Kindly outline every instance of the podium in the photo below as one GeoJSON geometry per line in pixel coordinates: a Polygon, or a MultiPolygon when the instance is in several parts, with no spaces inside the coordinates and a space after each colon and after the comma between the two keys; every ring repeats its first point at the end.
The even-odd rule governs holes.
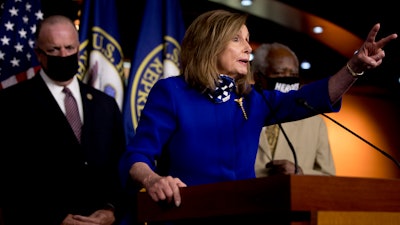
{"type": "Polygon", "coordinates": [[[300,225],[311,224],[361,224],[365,225],[370,224],[376,219],[381,224],[400,224],[400,180],[394,179],[362,178],[327,176],[301,175],[281,175],[277,176],[194,186],[181,188],[182,203],[178,208],[171,204],[154,202],[147,193],[141,192],[138,196],[138,213],[137,218],[140,223],[151,224],[152,222],[173,221],[177,224],[277,224],[300,225]]]}
{"type": "Polygon", "coordinates": [[[172,221],[176,224],[245,224],[298,225],[361,224],[365,225],[374,224],[400,224],[400,180],[396,179],[361,178],[330,176],[298,175],[283,175],[277,176],[236,181],[232,181],[181,188],[182,204],[178,207],[165,203],[156,203],[144,192],[138,193],[138,205],[137,218],[140,224],[155,224],[159,222],[172,221]]]}

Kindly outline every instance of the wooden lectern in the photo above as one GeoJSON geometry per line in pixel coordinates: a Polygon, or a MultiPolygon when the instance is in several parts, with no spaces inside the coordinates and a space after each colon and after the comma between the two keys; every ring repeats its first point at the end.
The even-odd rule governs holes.
{"type": "Polygon", "coordinates": [[[336,225],[359,224],[368,225],[377,224],[381,225],[400,224],[400,180],[396,179],[361,178],[328,176],[298,175],[284,175],[280,176],[225,182],[181,188],[182,202],[180,208],[164,203],[156,203],[144,191],[138,194],[138,222],[145,224],[153,224],[164,221],[174,221],[174,224],[238,224],[301,225],[336,225]]]}

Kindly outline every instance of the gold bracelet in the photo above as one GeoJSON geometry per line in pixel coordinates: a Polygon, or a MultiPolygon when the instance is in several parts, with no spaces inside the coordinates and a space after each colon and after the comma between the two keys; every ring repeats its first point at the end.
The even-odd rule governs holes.
{"type": "Polygon", "coordinates": [[[354,72],[351,68],[347,62],[346,67],[348,72],[354,77],[359,77],[363,75],[364,73],[364,71],[363,71],[359,73],[354,72]]]}

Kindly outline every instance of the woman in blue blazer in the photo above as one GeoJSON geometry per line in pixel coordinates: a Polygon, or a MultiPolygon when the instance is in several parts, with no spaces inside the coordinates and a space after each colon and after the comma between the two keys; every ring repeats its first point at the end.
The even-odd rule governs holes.
{"type": "Polygon", "coordinates": [[[380,25],[376,24],[357,53],[335,75],[304,86],[298,91],[289,93],[255,90],[252,84],[253,80],[250,69],[250,55],[252,49],[249,43],[249,32],[246,25],[246,16],[221,10],[217,10],[203,13],[188,27],[182,43],[182,75],[159,80],[152,88],[140,117],[134,138],[129,141],[128,148],[121,161],[120,168],[122,178],[125,185],[135,184],[145,188],[154,201],[165,200],[179,206],[182,200],[178,188],[188,186],[235,180],[255,178],[254,166],[260,133],[263,126],[310,117],[315,114],[299,103],[305,101],[319,112],[336,112],[340,110],[342,96],[365,70],[381,65],[384,54],[382,47],[391,40],[396,38],[398,34],[393,34],[375,42],[380,25]]]}

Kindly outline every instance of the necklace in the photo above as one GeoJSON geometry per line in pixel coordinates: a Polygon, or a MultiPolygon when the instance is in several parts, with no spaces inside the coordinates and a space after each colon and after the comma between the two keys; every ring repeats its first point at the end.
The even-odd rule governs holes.
{"type": "Polygon", "coordinates": [[[234,99],[235,102],[237,102],[241,109],[243,113],[243,115],[246,120],[248,119],[247,114],[243,106],[243,97],[241,97],[237,99],[234,99]]]}

